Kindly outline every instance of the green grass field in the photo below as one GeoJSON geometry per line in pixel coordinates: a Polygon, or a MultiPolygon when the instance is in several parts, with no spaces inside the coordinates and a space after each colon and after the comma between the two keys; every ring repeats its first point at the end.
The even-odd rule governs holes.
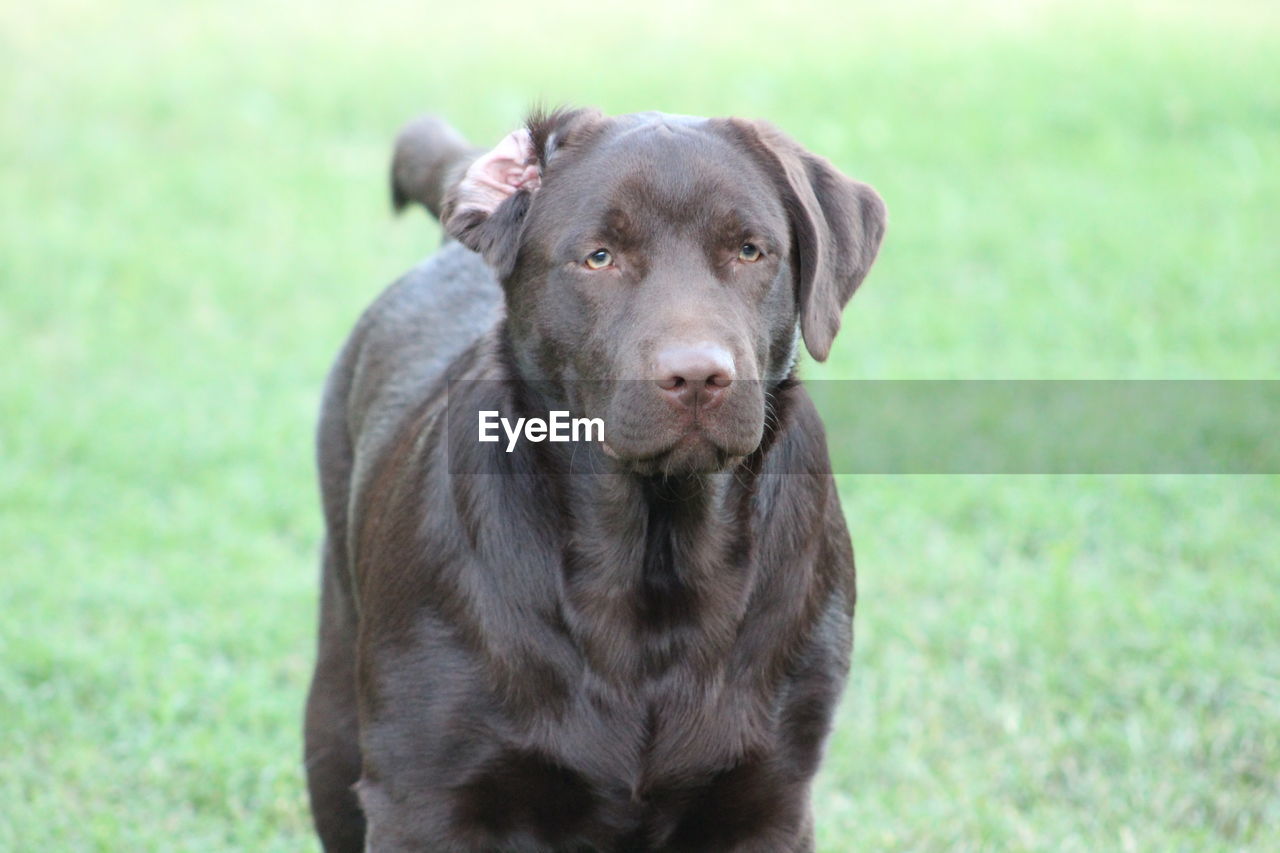
{"type": "MultiPolygon", "coordinates": [[[[310,438],[323,373],[355,316],[384,284],[435,246],[438,232],[420,215],[392,220],[384,186],[390,142],[399,122],[427,109],[447,116],[479,142],[496,141],[533,101],[766,117],[881,191],[890,208],[890,232],[876,269],[850,307],[833,359],[807,375],[849,378],[1280,378],[1280,8],[1272,2],[743,2],[712,10],[694,2],[539,4],[458,4],[433,12],[392,4],[49,1],[0,7],[0,690],[0,851],[314,850],[301,770],[300,715],[312,652],[319,519],[310,438]]],[[[841,480],[859,560],[861,594],[853,675],[816,795],[821,850],[1278,850],[1280,838],[1280,477],[876,476],[841,480]]]]}

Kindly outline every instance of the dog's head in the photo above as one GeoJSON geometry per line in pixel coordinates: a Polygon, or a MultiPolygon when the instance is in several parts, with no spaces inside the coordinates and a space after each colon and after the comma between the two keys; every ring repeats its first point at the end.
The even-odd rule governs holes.
{"type": "Polygon", "coordinates": [[[484,256],[505,286],[509,337],[521,375],[555,384],[578,415],[605,419],[606,452],[641,473],[686,473],[718,470],[755,451],[763,437],[767,391],[791,373],[800,336],[814,359],[827,358],[844,307],[875,259],[884,230],[886,209],[874,189],[853,181],[767,124],[735,119],[706,119],[650,113],[613,117],[581,109],[536,116],[473,164],[445,200],[442,216],[447,232],[484,256]]]}

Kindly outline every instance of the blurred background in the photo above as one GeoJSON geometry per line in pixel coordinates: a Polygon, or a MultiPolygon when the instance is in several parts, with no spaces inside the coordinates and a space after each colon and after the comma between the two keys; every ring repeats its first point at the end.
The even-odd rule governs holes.
{"type": "MultiPolygon", "coordinates": [[[[384,285],[436,246],[439,232],[421,213],[392,218],[385,185],[391,140],[402,121],[427,110],[444,115],[478,143],[496,142],[535,102],[766,118],[883,194],[891,229],[876,267],[850,306],[831,361],[803,369],[818,378],[1278,378],[1280,363],[1280,8],[1271,0],[1202,3],[1012,0],[578,3],[85,2],[53,0],[0,6],[0,639],[0,850],[314,850],[301,769],[300,714],[312,656],[319,521],[310,441],[323,375],[356,315],[384,285]]],[[[858,558],[861,591],[853,674],[816,794],[820,850],[1275,850],[1280,838],[1280,478],[1191,476],[848,476],[840,479],[858,558]]]]}

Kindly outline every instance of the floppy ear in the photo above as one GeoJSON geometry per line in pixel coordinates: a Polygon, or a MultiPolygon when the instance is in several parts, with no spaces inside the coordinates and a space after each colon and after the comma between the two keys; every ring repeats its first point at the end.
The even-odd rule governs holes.
{"type": "Polygon", "coordinates": [[[509,134],[492,150],[482,155],[469,166],[462,178],[446,195],[441,212],[441,221],[446,231],[465,245],[482,255],[494,270],[500,280],[504,279],[514,270],[524,219],[533,195],[541,185],[541,174],[533,141],[528,129],[522,128],[509,134]]]}
{"type": "Polygon", "coordinates": [[[818,362],[826,359],[841,322],[842,310],[867,274],[877,254],[885,231],[886,209],[880,196],[869,186],[846,177],[825,159],[809,152],[769,124],[731,119],[728,123],[740,140],[757,154],[779,190],[791,224],[801,331],[808,351],[818,362]]]}

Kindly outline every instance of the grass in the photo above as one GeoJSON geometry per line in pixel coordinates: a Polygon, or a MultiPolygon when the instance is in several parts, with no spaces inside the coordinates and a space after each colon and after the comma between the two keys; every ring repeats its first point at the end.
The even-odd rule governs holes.
{"type": "MultiPolygon", "coordinates": [[[[809,376],[864,378],[1274,378],[1280,375],[1280,96],[1280,15],[1269,2],[789,4],[597,3],[557,7],[459,4],[429,13],[390,4],[52,2],[0,8],[0,537],[0,850],[314,850],[300,767],[300,710],[312,652],[318,518],[309,436],[322,375],[347,328],[380,287],[434,246],[436,232],[418,216],[391,221],[384,187],[389,140],[400,121],[427,109],[447,115],[477,141],[496,140],[534,100],[766,117],[881,191],[891,208],[891,232],[876,270],[851,306],[833,358],[809,376]]],[[[1275,477],[863,476],[841,481],[859,558],[861,596],[854,672],[816,795],[821,850],[1264,850],[1280,848],[1280,486],[1275,477]]]]}

